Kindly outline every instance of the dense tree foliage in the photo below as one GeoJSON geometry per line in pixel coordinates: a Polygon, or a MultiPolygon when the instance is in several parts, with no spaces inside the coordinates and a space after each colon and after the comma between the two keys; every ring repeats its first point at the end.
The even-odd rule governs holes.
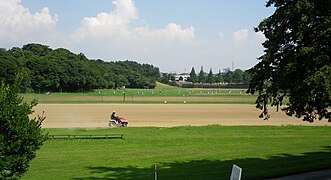
{"type": "Polygon", "coordinates": [[[198,76],[197,76],[193,67],[190,74],[190,78],[187,80],[190,82],[197,83],[195,82],[204,83],[218,83],[237,84],[249,84],[250,79],[250,75],[248,71],[244,71],[240,69],[237,69],[233,71],[228,71],[224,73],[220,72],[217,74],[213,74],[212,70],[211,68],[208,74],[203,71],[203,67],[201,67],[201,69],[198,76]]]}
{"type": "Polygon", "coordinates": [[[223,75],[221,71],[219,71],[218,74],[215,75],[215,79],[214,77],[216,83],[223,83],[224,81],[223,75]]]}
{"type": "Polygon", "coordinates": [[[253,93],[257,91],[260,96],[257,102],[257,107],[261,107],[271,101],[272,104],[281,104],[284,96],[289,96],[289,103],[287,107],[283,109],[288,115],[294,115],[306,121],[312,122],[317,119],[327,118],[331,122],[331,112],[327,111],[331,104],[331,61],[330,57],[331,51],[331,6],[330,1],[322,0],[269,0],[266,5],[267,7],[274,6],[275,10],[274,14],[263,20],[255,30],[264,33],[266,40],[263,44],[265,48],[265,54],[259,58],[260,62],[250,70],[253,74],[248,92],[253,93]]]}
{"type": "Polygon", "coordinates": [[[36,150],[38,150],[46,139],[46,135],[43,134],[43,130],[41,128],[41,124],[44,119],[44,117],[39,116],[33,119],[29,119],[29,115],[33,112],[32,108],[37,105],[36,99],[29,103],[23,102],[23,98],[18,95],[19,84],[20,80],[16,80],[13,86],[6,85],[3,81],[0,86],[0,179],[17,179],[21,177],[23,173],[27,171],[29,166],[29,161],[33,159],[36,154],[36,150]]]}
{"type": "Polygon", "coordinates": [[[124,86],[131,88],[154,88],[156,85],[156,81],[160,75],[159,69],[151,65],[145,64],[141,64],[131,61],[106,62],[101,60],[89,60],[83,53],[75,54],[64,48],[52,49],[47,46],[38,44],[28,44],[20,48],[15,47],[7,51],[4,49],[0,49],[0,79],[8,83],[12,83],[16,73],[20,71],[24,78],[21,86],[21,90],[25,90],[29,89],[35,92],[58,91],[67,91],[71,92],[91,90],[98,88],[116,88],[124,86]]]}
{"type": "Polygon", "coordinates": [[[19,63],[17,59],[9,52],[8,52],[4,49],[0,48],[0,63],[1,61],[0,68],[0,82],[3,81],[6,83],[10,83],[13,84],[15,76],[15,75],[19,70],[19,63]]]}
{"type": "Polygon", "coordinates": [[[211,67],[206,80],[207,83],[211,83],[211,84],[215,82],[214,77],[214,75],[212,71],[212,69],[211,67]]]}
{"type": "Polygon", "coordinates": [[[206,75],[206,74],[203,69],[203,67],[202,65],[198,76],[198,81],[199,83],[203,83],[206,82],[206,78],[207,80],[206,75]]]}
{"type": "Polygon", "coordinates": [[[193,66],[190,73],[190,78],[189,76],[188,81],[195,83],[198,81],[198,78],[194,68],[193,66]]]}
{"type": "Polygon", "coordinates": [[[175,77],[173,74],[169,73],[162,73],[161,77],[158,79],[159,82],[173,86],[178,86],[178,84],[176,84],[175,77]]]}

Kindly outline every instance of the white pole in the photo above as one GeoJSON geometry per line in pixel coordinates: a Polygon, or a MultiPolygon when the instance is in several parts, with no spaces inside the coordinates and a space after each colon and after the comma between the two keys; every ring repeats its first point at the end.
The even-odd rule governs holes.
{"type": "Polygon", "coordinates": [[[231,175],[230,180],[241,180],[242,168],[241,168],[238,166],[234,164],[233,165],[231,175]]]}
{"type": "Polygon", "coordinates": [[[154,165],[154,180],[157,180],[157,165],[154,165]]]}

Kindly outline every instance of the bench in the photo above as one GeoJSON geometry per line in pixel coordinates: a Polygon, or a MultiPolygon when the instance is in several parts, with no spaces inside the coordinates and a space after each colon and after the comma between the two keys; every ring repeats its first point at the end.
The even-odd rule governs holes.
{"type": "Polygon", "coordinates": [[[104,139],[119,138],[123,139],[124,134],[48,134],[48,139],[104,139]]]}

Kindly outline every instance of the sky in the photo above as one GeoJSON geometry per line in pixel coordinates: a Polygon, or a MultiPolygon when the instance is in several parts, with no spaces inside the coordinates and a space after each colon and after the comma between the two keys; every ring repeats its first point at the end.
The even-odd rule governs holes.
{"type": "Polygon", "coordinates": [[[60,48],[65,48],[75,53],[83,53],[90,59],[100,59],[106,61],[131,60],[141,63],[147,63],[159,67],[161,72],[190,72],[193,66],[197,73],[202,66],[205,72],[209,72],[210,67],[215,74],[224,68],[248,70],[258,62],[257,58],[263,54],[263,48],[261,44],[266,40],[261,32],[256,33],[253,28],[257,26],[263,19],[273,14],[274,9],[265,7],[265,1],[261,0],[55,0],[0,0],[0,48],[10,49],[14,47],[20,47],[29,43],[38,43],[46,45],[53,49],[60,48]]]}

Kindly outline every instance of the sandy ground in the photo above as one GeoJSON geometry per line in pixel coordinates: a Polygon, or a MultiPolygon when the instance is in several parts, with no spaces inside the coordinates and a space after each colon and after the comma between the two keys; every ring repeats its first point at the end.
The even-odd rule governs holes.
{"type": "Polygon", "coordinates": [[[287,116],[282,112],[277,113],[275,109],[270,108],[271,118],[268,122],[257,117],[261,112],[252,105],[236,105],[214,104],[40,104],[34,108],[35,112],[32,116],[37,114],[41,115],[44,110],[44,115],[46,119],[43,123],[43,128],[76,128],[80,127],[84,128],[103,127],[108,127],[109,116],[114,109],[117,115],[126,117],[129,121],[129,127],[149,127],[147,126],[164,127],[181,126],[188,125],[195,126],[212,124],[225,125],[294,125],[317,126],[330,126],[331,124],[326,121],[318,121],[314,123],[310,123],[304,122],[296,118],[287,116]]]}

